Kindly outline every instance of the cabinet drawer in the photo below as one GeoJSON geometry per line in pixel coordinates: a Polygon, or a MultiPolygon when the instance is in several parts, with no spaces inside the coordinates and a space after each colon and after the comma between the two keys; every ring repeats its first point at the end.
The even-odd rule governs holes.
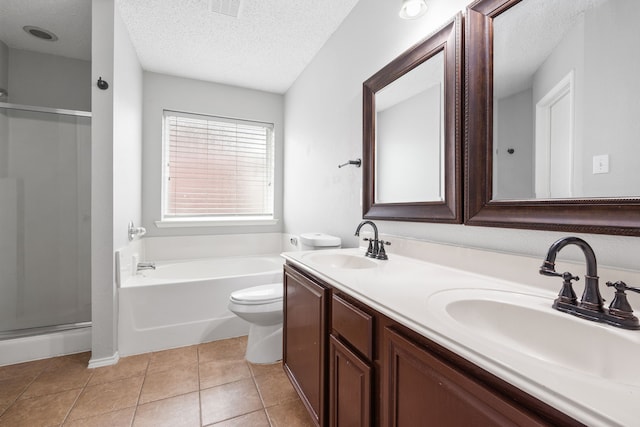
{"type": "Polygon", "coordinates": [[[332,313],[332,328],[334,332],[352,345],[357,350],[370,360],[373,360],[373,344],[372,340],[373,326],[373,320],[372,316],[366,313],[340,297],[333,294],[332,313]]]}

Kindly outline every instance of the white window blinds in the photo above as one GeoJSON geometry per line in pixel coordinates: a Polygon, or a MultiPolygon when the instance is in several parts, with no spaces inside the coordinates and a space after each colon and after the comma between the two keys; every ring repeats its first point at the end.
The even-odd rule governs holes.
{"type": "Polygon", "coordinates": [[[164,199],[164,218],[202,217],[237,217],[245,216],[273,217],[274,138],[272,124],[168,111],[164,111],[165,172],[164,199]]]}

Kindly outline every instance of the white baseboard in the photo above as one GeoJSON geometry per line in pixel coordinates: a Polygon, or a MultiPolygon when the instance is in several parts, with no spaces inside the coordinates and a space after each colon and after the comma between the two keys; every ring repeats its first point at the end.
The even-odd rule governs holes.
{"type": "Polygon", "coordinates": [[[87,367],[92,368],[96,368],[108,366],[116,364],[119,360],[120,357],[117,351],[111,356],[105,357],[97,359],[91,358],[87,367]]]}
{"type": "Polygon", "coordinates": [[[47,334],[6,340],[0,342],[0,366],[42,359],[64,355],[90,351],[92,343],[91,332],[91,327],[82,328],[47,334]]]}

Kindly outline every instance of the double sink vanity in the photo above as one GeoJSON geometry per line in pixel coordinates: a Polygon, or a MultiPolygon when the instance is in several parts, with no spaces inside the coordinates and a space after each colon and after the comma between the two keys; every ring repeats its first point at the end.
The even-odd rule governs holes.
{"type": "MultiPolygon", "coordinates": [[[[637,402],[640,397],[640,333],[575,317],[552,308],[563,280],[538,276],[538,268],[544,260],[419,242],[413,250],[403,250],[401,240],[398,249],[409,257],[390,252],[386,261],[365,257],[366,248],[285,253],[285,310],[283,366],[318,425],[555,425],[630,426],[640,422],[637,402]],[[501,276],[487,275],[480,265],[500,265],[501,276]],[[438,263],[447,256],[449,265],[438,263]],[[504,279],[510,275],[523,280],[504,279]],[[451,267],[459,262],[463,268],[451,267]]],[[[575,265],[570,268],[583,272],[585,265],[575,265]]],[[[626,274],[605,270],[606,275],[626,274]]]]}
{"type": "MultiPolygon", "coordinates": [[[[544,425],[640,426],[640,332],[631,305],[640,310],[639,295],[624,295],[628,284],[640,284],[639,272],[602,269],[596,274],[595,257],[582,239],[572,237],[551,247],[546,260],[393,238],[375,236],[364,248],[284,254],[284,369],[318,426],[445,426],[544,425]],[[565,269],[555,265],[555,254],[568,243],[582,247],[585,261],[565,269]],[[572,286],[578,275],[585,290],[578,301],[572,286]]],[[[524,229],[640,237],[640,198],[637,162],[638,62],[628,53],[637,51],[638,0],[477,0],[425,39],[406,51],[363,82],[363,219],[418,222],[524,229]]],[[[497,250],[500,242],[486,242],[497,250]]]]}

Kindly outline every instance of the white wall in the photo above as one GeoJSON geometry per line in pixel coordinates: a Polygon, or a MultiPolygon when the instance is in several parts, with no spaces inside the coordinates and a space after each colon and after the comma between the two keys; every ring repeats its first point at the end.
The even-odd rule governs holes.
{"type": "Polygon", "coordinates": [[[32,105],[74,110],[91,111],[91,63],[87,61],[17,49],[9,49],[9,74],[8,89],[10,102],[19,104],[32,105]]]}
{"type": "MultiPolygon", "coordinates": [[[[403,51],[439,27],[471,1],[464,0],[430,2],[429,12],[423,18],[412,21],[403,21],[397,16],[399,1],[360,1],[286,94],[285,103],[285,228],[286,232],[323,231],[342,237],[344,244],[355,247],[357,241],[353,233],[362,216],[360,202],[361,170],[352,167],[337,169],[339,163],[362,155],[362,83],[403,51]]],[[[551,243],[568,233],[432,224],[377,221],[382,232],[420,239],[543,257],[551,243]]],[[[582,235],[592,244],[601,264],[637,269],[637,254],[640,250],[640,240],[630,237],[582,235]]],[[[567,249],[563,256],[573,252],[567,249]]]]}
{"type": "Polygon", "coordinates": [[[494,162],[497,162],[497,173],[494,167],[494,191],[493,195],[495,199],[510,199],[535,198],[534,183],[534,113],[531,88],[497,101],[497,113],[494,137],[494,162]],[[513,153],[509,155],[508,149],[514,149],[513,153]]]}
{"type": "Polygon", "coordinates": [[[114,110],[113,78],[114,50],[114,0],[92,0],[92,136],[92,243],[91,247],[92,265],[92,363],[113,357],[117,350],[117,303],[114,276],[113,218],[114,166],[113,148],[114,110]],[[105,91],[98,89],[95,83],[100,76],[111,84],[111,88],[105,91]]]}
{"type": "Polygon", "coordinates": [[[637,98],[640,91],[640,58],[637,54],[640,41],[637,19],[640,14],[640,3],[636,0],[614,0],[606,3],[587,12],[585,16],[585,51],[584,56],[585,72],[585,87],[589,89],[585,92],[584,133],[584,147],[582,161],[585,166],[584,175],[584,195],[589,196],[613,193],[621,197],[638,196],[640,145],[637,140],[640,133],[640,103],[637,98]],[[592,156],[608,154],[610,158],[610,172],[606,174],[592,174],[592,156]]]}
{"type": "Polygon", "coordinates": [[[564,78],[573,71],[574,81],[574,132],[573,136],[574,144],[574,154],[571,160],[573,171],[573,193],[575,197],[587,197],[584,174],[591,174],[591,159],[587,163],[583,155],[585,142],[585,107],[588,90],[585,84],[585,77],[587,73],[584,62],[585,48],[585,25],[584,16],[581,16],[549,55],[533,76],[532,90],[533,94],[533,106],[532,117],[535,117],[535,105],[564,78]]]}
{"type": "Polygon", "coordinates": [[[278,232],[282,230],[282,179],[283,151],[283,99],[282,95],[202,81],[182,78],[149,72],[144,72],[143,128],[142,191],[142,224],[147,230],[147,235],[152,236],[278,232]],[[281,220],[278,224],[266,226],[217,227],[157,228],[154,222],[161,219],[162,153],[162,117],[164,109],[267,122],[274,124],[276,152],[275,159],[275,217],[281,220]]]}
{"type": "Polygon", "coordinates": [[[97,366],[114,362],[117,356],[117,292],[115,278],[114,250],[127,245],[127,224],[130,219],[139,224],[141,216],[141,183],[142,78],[142,70],[126,29],[113,0],[93,0],[92,41],[92,110],[93,114],[92,131],[93,144],[92,167],[92,356],[90,365],[97,366]],[[100,76],[111,85],[107,90],[100,90],[95,83],[100,76]]]}
{"type": "Polygon", "coordinates": [[[114,132],[113,147],[114,209],[114,233],[113,240],[115,250],[129,244],[127,233],[129,221],[133,221],[137,227],[141,222],[141,195],[142,165],[141,161],[142,141],[142,108],[143,86],[143,72],[136,53],[130,39],[128,32],[116,6],[115,23],[113,96],[114,132]]]}

